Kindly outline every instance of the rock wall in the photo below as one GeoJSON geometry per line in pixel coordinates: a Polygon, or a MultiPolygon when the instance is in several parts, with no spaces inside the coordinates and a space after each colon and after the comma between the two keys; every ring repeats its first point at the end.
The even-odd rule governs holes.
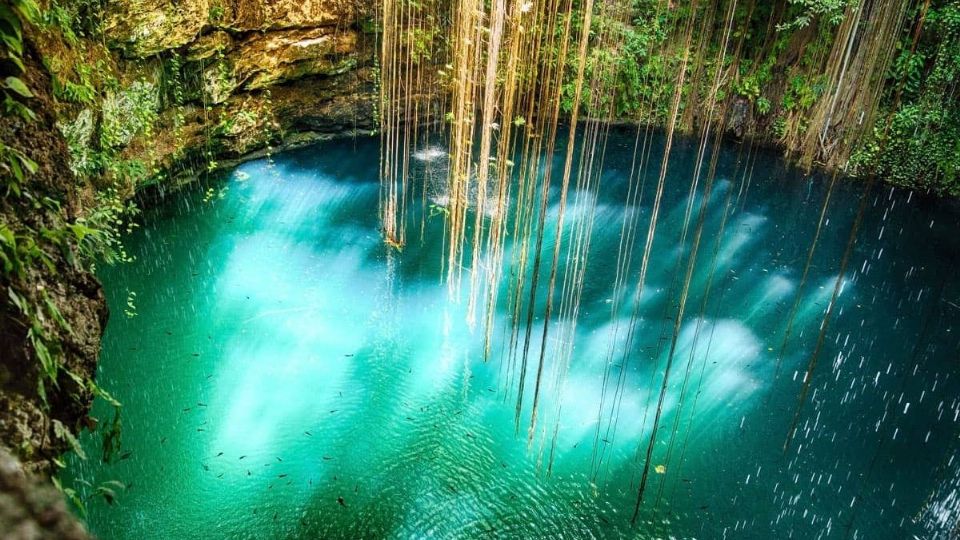
{"type": "Polygon", "coordinates": [[[246,33],[279,34],[292,30],[337,29],[349,30],[369,11],[368,7],[351,0],[193,0],[187,3],[168,0],[109,0],[105,10],[105,31],[112,45],[120,49],[127,57],[142,58],[191,45],[217,28],[235,35],[246,33]]]}
{"type": "MultiPolygon", "coordinates": [[[[52,538],[87,538],[84,528],[68,513],[62,497],[49,482],[38,479],[55,471],[55,459],[70,447],[72,434],[89,425],[88,410],[94,394],[87,382],[93,378],[107,311],[99,282],[77,259],[77,253],[64,244],[57,246],[37,240],[36,250],[42,251],[44,263],[27,268],[23,273],[4,273],[0,278],[0,473],[0,537],[17,539],[52,538]],[[37,340],[30,335],[57,336],[48,342],[59,365],[53,381],[41,369],[37,340]]],[[[67,146],[59,130],[50,91],[51,81],[33,44],[28,42],[24,58],[27,69],[25,79],[34,96],[25,102],[37,117],[31,121],[7,115],[0,122],[0,144],[21,150],[39,166],[20,187],[31,196],[5,196],[0,199],[0,223],[21,247],[40,231],[54,231],[82,216],[90,204],[92,192],[72,174],[67,146]]]]}
{"type": "Polygon", "coordinates": [[[156,0],[114,0],[107,5],[104,27],[109,46],[126,59],[141,60],[176,53],[183,54],[189,63],[196,63],[202,74],[207,98],[217,105],[238,93],[265,89],[278,84],[289,83],[312,77],[330,77],[343,74],[372,59],[372,50],[365,48],[359,27],[366,14],[357,3],[340,1],[326,2],[284,0],[272,2],[244,0],[223,4],[206,0],[186,3],[156,0]]]}
{"type": "Polygon", "coordinates": [[[142,62],[177,55],[183,58],[181,73],[189,94],[185,107],[192,132],[180,146],[195,149],[201,137],[207,146],[212,135],[222,147],[220,155],[237,156],[305,130],[330,135],[373,130],[374,87],[374,36],[362,28],[372,28],[372,3],[340,0],[202,0],[188,3],[165,0],[114,0],[108,4],[104,30],[110,46],[115,47],[122,57],[142,62]],[[217,131],[210,124],[210,117],[221,123],[246,111],[258,111],[257,120],[217,131]],[[206,120],[199,119],[198,113],[204,113],[206,120]]]}
{"type": "MultiPolygon", "coordinates": [[[[264,0],[108,0],[103,7],[100,42],[85,40],[83,54],[55,39],[42,39],[44,56],[70,59],[56,64],[96,64],[108,77],[93,82],[98,98],[88,103],[60,103],[58,113],[67,133],[80,135],[86,140],[70,140],[71,151],[96,146],[96,127],[106,123],[111,96],[121,96],[137,85],[148,90],[157,105],[151,128],[137,133],[116,147],[121,158],[141,163],[149,175],[141,175],[128,186],[128,194],[143,185],[187,181],[199,172],[227,165],[256,151],[322,137],[369,133],[375,128],[375,43],[372,1],[264,0]]],[[[79,74],[62,67],[62,79],[79,79],[79,74]]]]}
{"type": "MultiPolygon", "coordinates": [[[[85,424],[93,392],[82,381],[93,377],[107,311],[99,282],[77,259],[76,252],[41,243],[46,263],[31,266],[22,278],[0,276],[0,360],[0,445],[9,447],[31,471],[49,472],[54,458],[68,448],[69,442],[56,427],[57,423],[75,433],[85,424]],[[47,381],[43,389],[48,406],[44,405],[39,382],[43,377],[36,346],[29,337],[30,332],[55,335],[61,365],[55,383],[47,381]],[[38,328],[11,299],[15,293],[25,305],[47,307],[35,317],[38,328]],[[58,312],[64,321],[56,321],[53,312],[58,312]]],[[[37,116],[32,122],[6,116],[0,124],[0,143],[22,149],[40,167],[29,177],[23,191],[29,190],[31,197],[0,197],[0,221],[12,232],[53,230],[84,215],[91,202],[93,192],[71,173],[68,149],[59,130],[50,93],[50,79],[40,65],[39,55],[31,46],[26,55],[28,82],[34,96],[26,103],[37,116]],[[54,204],[41,204],[41,200],[58,201],[54,204]]]]}
{"type": "Polygon", "coordinates": [[[68,510],[61,494],[50,484],[26,474],[17,460],[11,455],[0,448],[0,535],[6,540],[32,540],[48,538],[52,540],[84,540],[90,538],[85,529],[68,510]]]}

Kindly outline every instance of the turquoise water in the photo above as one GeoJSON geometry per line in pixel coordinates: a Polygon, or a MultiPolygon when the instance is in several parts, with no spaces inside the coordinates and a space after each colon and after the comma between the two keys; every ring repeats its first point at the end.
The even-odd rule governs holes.
{"type": "MultiPolygon", "coordinates": [[[[947,538],[957,524],[960,322],[960,213],[917,194],[843,181],[833,188],[806,278],[801,280],[831,182],[791,171],[770,152],[733,145],[724,148],[705,208],[703,235],[678,336],[638,521],[631,525],[703,189],[694,197],[692,229],[681,242],[697,148],[682,140],[674,150],[633,342],[628,349],[608,344],[629,327],[640,255],[633,262],[625,285],[614,288],[623,220],[637,218],[636,253],[642,252],[656,181],[656,165],[646,172],[642,201],[626,205],[635,133],[612,133],[599,194],[572,193],[566,221],[572,227],[595,215],[581,306],[567,376],[557,379],[563,321],[556,321],[548,345],[540,419],[531,442],[526,437],[536,356],[532,356],[519,432],[514,428],[518,370],[509,363],[507,309],[496,311],[493,354],[483,362],[483,330],[465,324],[465,302],[452,302],[443,279],[443,214],[428,215],[420,242],[420,213],[412,210],[410,239],[402,254],[384,247],[377,222],[378,146],[374,138],[332,142],[254,162],[155,204],[126,245],[137,261],[101,271],[111,310],[97,380],[123,403],[121,448],[107,463],[102,456],[103,431],[83,434],[87,460],[72,457],[63,480],[87,497],[87,523],[101,538],[768,538],[947,538]],[[790,448],[784,451],[807,366],[817,359],[790,448]],[[861,200],[865,208],[839,290],[836,282],[861,200]],[[110,505],[94,489],[113,479],[127,485],[110,505]],[[836,288],[839,295],[816,356],[824,313],[836,288]]],[[[441,152],[422,149],[412,159],[418,172],[442,168],[441,152]]],[[[114,413],[100,401],[93,411],[106,427],[114,413]]],[[[555,192],[546,227],[556,225],[559,192],[555,192]]],[[[542,320],[537,319],[531,349],[539,352],[542,320]]]]}

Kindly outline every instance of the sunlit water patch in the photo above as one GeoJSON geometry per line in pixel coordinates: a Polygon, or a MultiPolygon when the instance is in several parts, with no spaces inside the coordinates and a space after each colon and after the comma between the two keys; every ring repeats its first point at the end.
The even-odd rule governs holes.
{"type": "MultiPolygon", "coordinates": [[[[123,403],[120,450],[105,456],[102,442],[114,413],[105,402],[94,405],[102,429],[82,437],[88,459],[72,457],[63,480],[85,499],[89,527],[102,538],[591,538],[947,538],[958,525],[959,308],[957,211],[907,192],[843,182],[835,186],[813,254],[811,250],[830,181],[802,176],[762,151],[732,146],[721,156],[713,192],[695,194],[694,208],[705,207],[703,236],[684,317],[676,326],[677,299],[691,248],[684,231],[695,148],[683,142],[676,147],[644,288],[635,305],[636,268],[617,286],[617,255],[624,220],[637,219],[636,252],[641,252],[652,205],[656,169],[647,172],[645,195],[634,205],[626,205],[633,133],[613,134],[599,193],[571,193],[567,223],[595,219],[578,319],[555,314],[538,425],[528,434],[529,395],[516,422],[517,365],[509,359],[510,314],[505,307],[494,312],[492,352],[484,363],[484,331],[466,324],[466,302],[452,302],[444,278],[443,212],[411,210],[408,246],[401,252],[385,247],[379,232],[376,140],[333,142],[243,165],[229,175],[155,205],[127,244],[136,262],[101,270],[112,314],[103,343],[99,382],[123,403]],[[630,523],[649,444],[651,476],[636,525],[630,523]],[[866,197],[860,230],[843,276],[841,262],[862,196],[866,197]],[[574,332],[568,367],[561,359],[563,328],[574,332]],[[811,359],[816,363],[805,400],[798,400],[811,359]],[[96,493],[101,486],[117,491],[112,505],[96,493]],[[656,435],[652,431],[661,388],[664,396],[656,435]],[[836,291],[835,307],[828,326],[822,321],[836,291]],[[797,431],[784,451],[791,424],[797,431]]],[[[413,154],[418,172],[435,176],[426,199],[441,206],[445,151],[438,145],[413,154]]],[[[548,229],[557,226],[557,200],[545,214],[548,229]]],[[[539,352],[539,318],[529,348],[539,352]]],[[[508,242],[506,260],[520,248],[508,242]]]]}

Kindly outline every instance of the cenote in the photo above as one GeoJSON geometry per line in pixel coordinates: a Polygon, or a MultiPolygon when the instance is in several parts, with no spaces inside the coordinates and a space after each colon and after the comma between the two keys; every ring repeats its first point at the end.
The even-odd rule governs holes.
{"type": "MultiPolygon", "coordinates": [[[[577,326],[568,332],[560,319],[548,340],[539,421],[528,436],[534,355],[517,428],[518,362],[510,363],[510,313],[496,309],[491,350],[485,355],[483,326],[467,324],[465,300],[452,297],[444,276],[443,213],[432,203],[410,206],[410,240],[402,251],[383,244],[378,217],[378,139],[336,140],[254,161],[154,203],[125,243],[135,262],[100,269],[112,314],[104,339],[98,381],[122,403],[121,444],[108,462],[103,459],[103,429],[82,435],[87,461],[72,457],[61,481],[85,494],[111,480],[124,484],[113,501],[90,497],[85,516],[91,531],[103,538],[558,538],[922,538],[938,528],[956,488],[957,353],[960,349],[957,214],[945,204],[879,185],[801,175],[770,152],[739,144],[724,145],[704,215],[701,262],[695,266],[668,382],[663,381],[692,232],[681,242],[697,144],[677,140],[631,346],[611,351],[612,333],[628,328],[639,259],[624,281],[615,276],[623,221],[637,218],[643,244],[658,170],[653,166],[633,183],[645,191],[628,205],[635,130],[612,132],[597,196],[571,191],[567,217],[571,228],[594,216],[577,326]],[[639,519],[631,523],[660,391],[667,384],[639,519]],[[843,279],[836,282],[862,200],[863,211],[843,279]],[[806,404],[797,408],[806,368],[817,357],[806,404]],[[557,373],[564,338],[574,340],[565,374],[557,373]],[[834,314],[821,337],[824,313],[837,289],[834,314]],[[796,434],[784,450],[796,414],[796,434]]],[[[443,168],[443,147],[419,149],[412,157],[416,175],[443,168]]],[[[98,399],[92,415],[109,424],[113,409],[98,399]]],[[[558,202],[555,188],[545,223],[555,228],[558,202]]],[[[539,350],[540,318],[535,319],[532,349],[539,350]]]]}

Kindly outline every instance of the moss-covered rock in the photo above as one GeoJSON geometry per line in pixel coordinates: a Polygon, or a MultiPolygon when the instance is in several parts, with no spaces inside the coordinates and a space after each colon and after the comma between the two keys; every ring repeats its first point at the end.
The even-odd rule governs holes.
{"type": "Polygon", "coordinates": [[[222,103],[239,90],[257,90],[310,77],[340,75],[358,66],[361,61],[358,34],[354,29],[341,31],[327,27],[287,30],[252,35],[242,40],[198,40],[199,49],[192,47],[187,58],[203,62],[204,91],[210,102],[217,104],[222,103]]]}
{"type": "Polygon", "coordinates": [[[129,57],[145,57],[155,55],[166,50],[179,48],[189,44],[197,38],[204,27],[209,25],[210,5],[209,0],[193,0],[185,2],[175,2],[167,0],[114,0],[106,3],[104,26],[104,31],[112,44],[129,57]]]}
{"type": "Polygon", "coordinates": [[[332,28],[343,28],[354,24],[365,10],[362,3],[340,0],[236,0],[229,2],[221,0],[194,0],[187,2],[168,0],[112,0],[106,3],[105,30],[111,43],[128,57],[146,57],[187,46],[200,39],[207,31],[226,30],[234,34],[253,33],[268,33],[276,31],[325,27],[332,28]]]}

